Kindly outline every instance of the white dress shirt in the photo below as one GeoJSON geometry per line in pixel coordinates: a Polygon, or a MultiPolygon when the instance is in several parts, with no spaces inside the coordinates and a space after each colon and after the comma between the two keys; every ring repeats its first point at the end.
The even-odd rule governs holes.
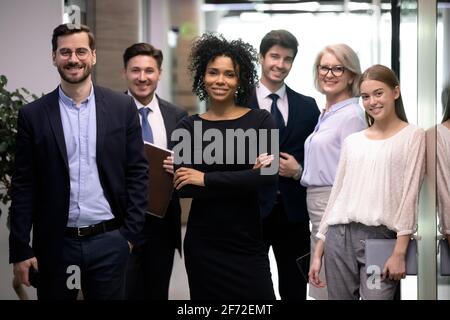
{"type": "MultiPolygon", "coordinates": [[[[128,91],[128,95],[132,96],[139,110],[140,109],[145,107],[150,109],[147,120],[151,127],[153,135],[154,142],[153,143],[159,147],[167,149],[167,136],[163,118],[161,112],[158,101],[155,94],[149,104],[145,105],[141,103],[128,91]]],[[[139,113],[140,121],[142,121],[141,116],[139,113]]]]}
{"type": "Polygon", "coordinates": [[[258,104],[261,109],[265,109],[270,113],[271,111],[272,99],[268,96],[273,93],[278,95],[279,97],[277,100],[277,105],[283,118],[285,124],[287,127],[289,109],[288,104],[288,100],[286,92],[286,86],[284,83],[281,88],[275,92],[272,92],[260,82],[256,88],[256,92],[258,104]]]}

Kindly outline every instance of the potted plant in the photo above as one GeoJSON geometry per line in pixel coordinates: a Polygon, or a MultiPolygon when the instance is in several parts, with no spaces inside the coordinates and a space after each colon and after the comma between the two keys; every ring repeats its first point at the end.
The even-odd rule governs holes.
{"type": "MultiPolygon", "coordinates": [[[[17,121],[18,111],[20,107],[38,98],[36,95],[32,94],[25,88],[16,89],[15,91],[11,92],[6,89],[7,80],[6,76],[0,74],[0,202],[6,205],[10,200],[10,196],[11,178],[14,168],[15,146],[15,142],[17,130],[17,121]]],[[[2,213],[0,210],[0,216],[2,213]]]]}

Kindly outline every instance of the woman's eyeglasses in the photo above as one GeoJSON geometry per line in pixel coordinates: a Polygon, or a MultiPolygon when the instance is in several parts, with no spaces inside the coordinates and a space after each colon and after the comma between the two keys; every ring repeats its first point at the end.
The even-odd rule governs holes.
{"type": "Polygon", "coordinates": [[[326,76],[331,70],[332,75],[336,76],[334,77],[338,77],[342,76],[346,68],[343,66],[337,65],[332,67],[324,65],[319,65],[318,67],[318,71],[319,75],[324,76],[326,76]]]}

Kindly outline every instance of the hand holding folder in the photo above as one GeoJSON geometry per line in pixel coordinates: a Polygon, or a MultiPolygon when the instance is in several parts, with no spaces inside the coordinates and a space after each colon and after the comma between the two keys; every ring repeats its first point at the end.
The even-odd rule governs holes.
{"type": "Polygon", "coordinates": [[[149,165],[149,184],[147,200],[148,202],[147,209],[147,213],[162,218],[164,217],[168,208],[173,192],[173,176],[163,168],[163,162],[168,156],[172,156],[172,151],[162,148],[150,143],[145,142],[144,147],[145,154],[149,165]]]}
{"type": "MultiPolygon", "coordinates": [[[[378,270],[382,271],[387,261],[392,254],[396,243],[396,239],[365,239],[365,252],[367,272],[370,275],[373,271],[373,266],[377,266],[378,270]]],[[[406,275],[417,275],[418,268],[417,257],[417,241],[413,238],[408,245],[406,257],[406,275]]]]}

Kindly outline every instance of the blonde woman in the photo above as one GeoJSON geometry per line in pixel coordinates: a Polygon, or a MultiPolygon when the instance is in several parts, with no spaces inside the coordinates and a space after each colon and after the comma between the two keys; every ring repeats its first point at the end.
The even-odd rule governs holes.
{"type": "MultiPolygon", "coordinates": [[[[325,210],[335,177],[343,140],[350,134],[367,128],[364,118],[364,112],[358,101],[359,90],[358,83],[361,73],[359,59],[355,52],[346,44],[336,44],[325,47],[316,57],[314,72],[314,83],[318,91],[325,95],[326,101],[316,126],[314,130],[305,142],[305,153],[304,168],[301,180],[301,184],[307,188],[307,208],[312,226],[311,235],[311,253],[313,252],[317,241],[316,234],[322,217],[325,210]]],[[[318,300],[327,300],[327,289],[309,286],[309,295],[318,300]]],[[[324,278],[324,268],[321,274],[324,278]]]]}
{"type": "Polygon", "coordinates": [[[310,283],[317,287],[324,287],[325,283],[319,275],[322,264],[322,254],[326,267],[326,283],[328,290],[329,299],[392,299],[400,279],[404,278],[406,270],[405,257],[411,235],[416,231],[418,198],[420,186],[424,170],[425,146],[425,131],[408,123],[403,106],[398,79],[390,69],[381,65],[374,65],[364,72],[360,81],[360,91],[369,128],[365,130],[351,135],[344,141],[335,180],[326,210],[319,227],[317,235],[319,239],[312,260],[309,276],[310,283]],[[396,238],[395,248],[384,266],[379,288],[368,288],[364,243],[367,238],[396,238]]]}

